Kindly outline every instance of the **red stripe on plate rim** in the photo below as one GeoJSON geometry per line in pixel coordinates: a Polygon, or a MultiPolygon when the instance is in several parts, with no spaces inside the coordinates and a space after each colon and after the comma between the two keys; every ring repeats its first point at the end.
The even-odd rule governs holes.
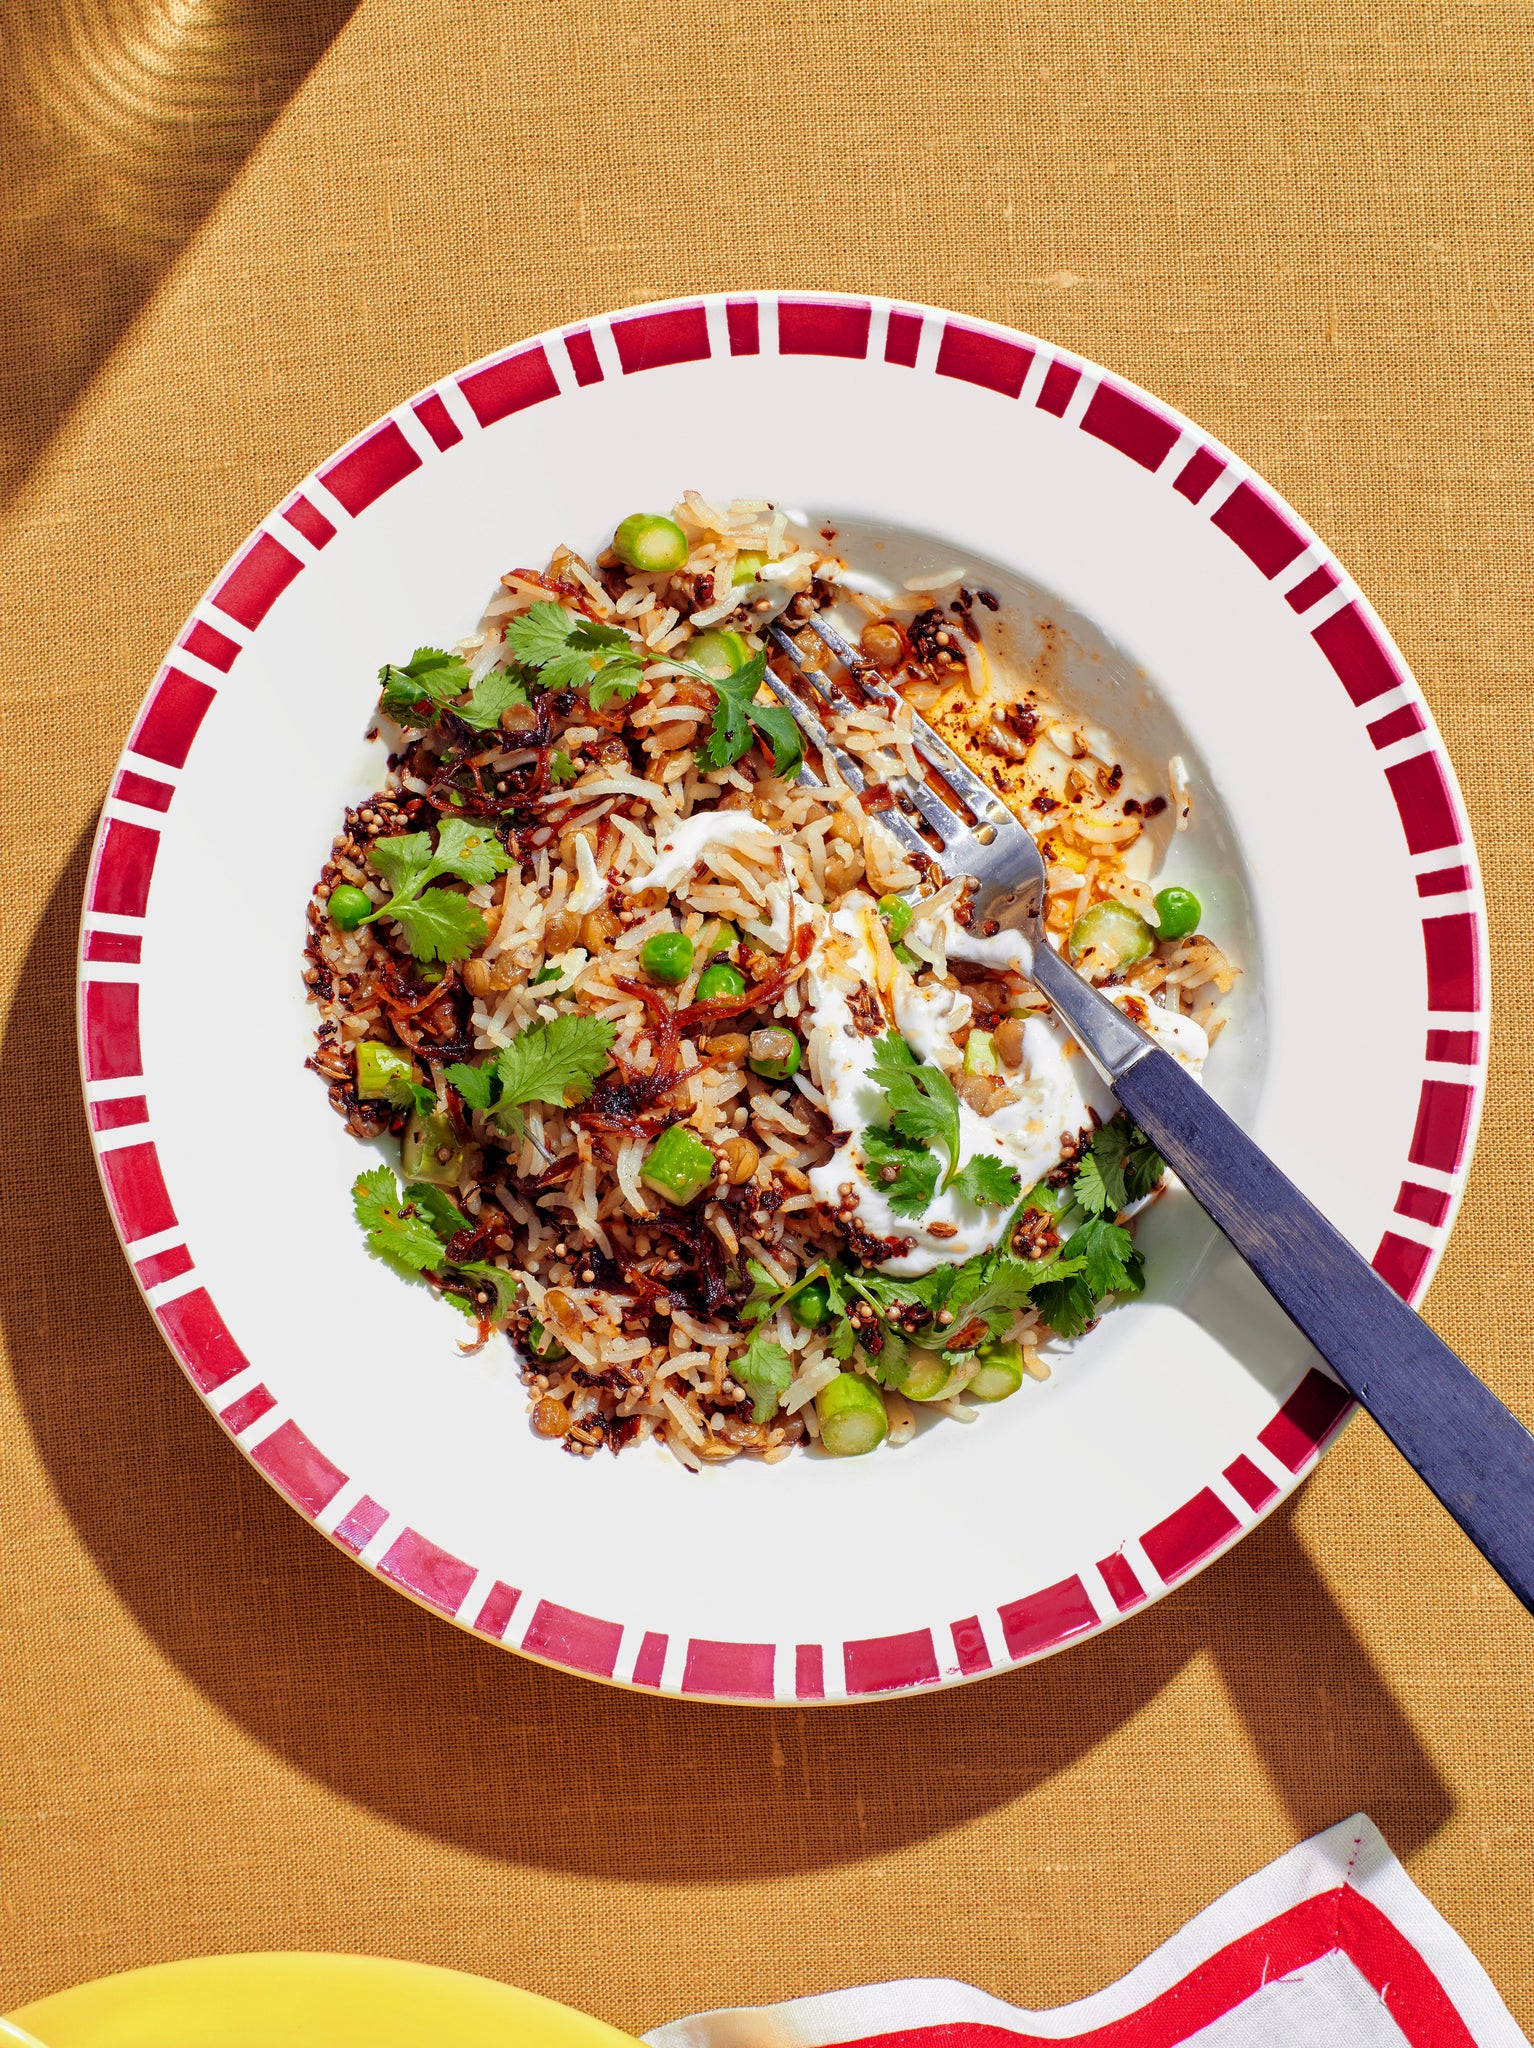
{"type": "Polygon", "coordinates": [[[775,1690],[775,1649],[771,1643],[748,1643],[694,1639],[689,1642],[680,1688],[683,1693],[734,1699],[771,1699],[775,1690]]]}

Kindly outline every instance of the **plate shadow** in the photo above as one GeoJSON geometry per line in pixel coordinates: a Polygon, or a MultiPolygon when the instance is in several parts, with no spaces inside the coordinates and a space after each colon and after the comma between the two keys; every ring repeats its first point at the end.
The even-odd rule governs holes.
{"type": "Polygon", "coordinates": [[[1301,1836],[1363,1807],[1404,1856],[1432,1838],[1453,1804],[1424,1746],[1306,1554],[1288,1504],[1225,1558],[1148,1612],[1045,1663],[945,1693],[810,1712],[704,1706],[606,1688],[499,1651],[416,1608],[335,1550],[280,1499],[227,1442],[173,1362],[133,1285],[101,1198],[74,1082],[74,934],[90,841],[79,841],[32,940],[3,1042],[12,1098],[28,1105],[0,1152],[0,1199],[32,1218],[31,1255],[3,1277],[0,1305],[22,1414],[81,1543],[148,1636],[222,1712],[293,1767],[404,1826],[498,1860],[586,1874],[672,1880],[789,1874],[919,1841],[1006,1805],[1074,1763],[1147,1705],[1198,1653],[1210,1654],[1301,1836]],[[549,1729],[575,1733],[591,1768],[547,1779],[549,1729]],[[900,1755],[940,1759],[938,1770],[892,1770],[900,1755]],[[763,1793],[780,1793],[771,1830],[761,1826],[763,1793]]]}

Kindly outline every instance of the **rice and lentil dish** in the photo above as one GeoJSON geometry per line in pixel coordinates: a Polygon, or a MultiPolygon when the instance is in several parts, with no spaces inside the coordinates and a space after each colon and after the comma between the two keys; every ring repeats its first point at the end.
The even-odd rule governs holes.
{"type": "Polygon", "coordinates": [[[775,1463],[809,1442],[842,1456],[908,1440],[922,1411],[965,1420],[1049,1371],[1047,1340],[1077,1335],[1143,1283],[1128,1223],[1163,1171],[1024,973],[1016,940],[976,925],[962,885],[892,838],[880,813],[911,810],[911,712],[921,712],[1034,832],[1048,867],[1047,930],[1084,973],[1191,1067],[1201,1065],[1235,971],[1199,926],[1198,900],[1151,877],[1187,817],[1186,775],[1174,759],[1164,789],[1139,785],[1108,735],[1057,704],[1012,653],[997,598],[958,579],[892,591],[841,558],[831,528],[807,536],[770,503],[709,504],[690,491],[669,515],[632,514],[592,563],[561,546],[543,570],[511,569],[469,640],[383,668],[377,728],[392,745],[385,787],[348,811],[309,903],[305,979],[319,1015],[312,1065],[356,1136],[398,1138],[400,1163],[359,1174],[353,1200],[372,1253],[470,1318],[470,1350],[504,1336],[522,1361],[532,1430],[582,1456],[654,1439],[690,1468],[751,1453],[775,1463]],[[829,729],[866,777],[860,797],[762,687],[773,619],[793,630],[832,608],[894,693],[879,703],[844,676],[829,729]]]}

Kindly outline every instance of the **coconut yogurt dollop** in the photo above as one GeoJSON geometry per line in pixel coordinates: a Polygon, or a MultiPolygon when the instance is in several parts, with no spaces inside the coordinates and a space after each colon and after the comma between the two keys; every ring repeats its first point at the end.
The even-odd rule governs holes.
{"type": "MultiPolygon", "coordinates": [[[[830,1160],[809,1172],[812,1192],[828,1212],[848,1216],[873,1238],[905,1240],[908,1247],[880,1264],[879,1271],[906,1278],[973,1258],[996,1243],[1009,1211],[977,1205],[949,1187],[917,1219],[897,1215],[862,1152],[862,1131],[888,1122],[888,1101],[873,1073],[877,1039],[893,1027],[922,1061],[957,1073],[964,1057],[954,1038],[973,1018],[971,998],[945,982],[924,986],[879,943],[877,906],[870,896],[855,890],[831,914],[805,897],[784,872],[777,834],[747,811],[697,813],[659,836],[655,865],[628,888],[676,890],[714,848],[741,853],[764,866],[777,866],[782,879],[768,886],[769,918],[745,924],[746,931],[779,952],[787,946],[790,927],[811,926],[816,936],[803,983],[807,1063],[836,1133],[845,1135],[830,1160]]],[[[982,1155],[1014,1169],[1024,1191],[1056,1167],[1078,1135],[1116,1113],[1112,1093],[1066,1027],[1050,1013],[1039,1013],[1024,1023],[1022,1066],[1002,1073],[1008,1099],[984,1116],[960,1099],[960,1168],[982,1155]]],[[[1199,1025],[1127,988],[1103,992],[1196,1075],[1202,1068],[1209,1044],[1199,1025]]],[[[1018,933],[972,936],[943,911],[946,956],[1001,970],[1028,971],[1028,946],[1018,933]]]]}
{"type": "MultiPolygon", "coordinates": [[[[910,1249],[881,1263],[879,1271],[907,1278],[986,1252],[996,1242],[1009,1212],[974,1204],[952,1188],[937,1194],[918,1219],[897,1215],[863,1155],[860,1136],[866,1126],[888,1122],[888,1104],[872,1070],[878,1032],[868,1033],[869,1006],[862,992],[877,988],[878,950],[869,922],[879,915],[871,898],[857,895],[843,900],[811,956],[805,980],[811,1016],[806,1049],[836,1131],[850,1134],[831,1159],[808,1175],[816,1198],[832,1211],[842,1210],[852,1189],[851,1213],[870,1236],[908,1239],[910,1249]]],[[[959,1101],[960,1168],[981,1155],[1013,1168],[1024,1191],[1058,1165],[1070,1140],[1117,1111],[1111,1091],[1063,1024],[1045,1012],[1030,1017],[1024,1025],[1022,1066],[1002,1075],[1012,1098],[985,1116],[959,1101]]],[[[972,1020],[971,998],[946,984],[923,988],[898,961],[887,991],[895,1028],[922,1061],[955,1073],[963,1064],[953,1036],[972,1020]]],[[[1108,990],[1144,1029],[1197,1074],[1207,1053],[1207,1039],[1199,1026],[1129,990],[1108,990]]],[[[976,941],[949,921],[948,955],[1026,971],[1026,944],[1014,933],[976,941]]]]}

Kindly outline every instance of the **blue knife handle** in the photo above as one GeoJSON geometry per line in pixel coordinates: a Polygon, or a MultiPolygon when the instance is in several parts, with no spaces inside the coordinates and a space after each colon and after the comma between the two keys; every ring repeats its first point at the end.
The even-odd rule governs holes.
{"type": "Polygon", "coordinates": [[[1112,1079],[1119,1101],[1351,1394],[1370,1414],[1527,1609],[1534,1611],[1534,1437],[1382,1278],[1170,1055],[1159,1049],[1143,1052],[1112,1079]]]}

